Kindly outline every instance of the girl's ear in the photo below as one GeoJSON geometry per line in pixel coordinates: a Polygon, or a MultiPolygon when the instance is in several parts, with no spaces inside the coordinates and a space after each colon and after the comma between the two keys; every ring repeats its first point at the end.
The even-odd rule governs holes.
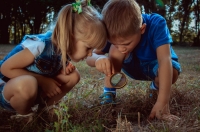
{"type": "Polygon", "coordinates": [[[146,28],[146,24],[144,24],[146,23],[142,24],[141,29],[140,27],[141,33],[142,35],[144,33],[146,28]]]}

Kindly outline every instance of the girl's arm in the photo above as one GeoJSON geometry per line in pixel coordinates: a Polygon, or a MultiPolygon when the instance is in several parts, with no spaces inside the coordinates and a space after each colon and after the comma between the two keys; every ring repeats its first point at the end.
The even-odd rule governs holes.
{"type": "Polygon", "coordinates": [[[27,66],[34,62],[34,56],[26,47],[25,49],[19,52],[12,56],[3,63],[1,67],[1,73],[5,76],[12,79],[13,78],[23,75],[29,75],[34,76],[37,80],[39,87],[40,85],[42,89],[48,93],[49,89],[49,87],[55,87],[57,88],[53,88],[58,92],[56,93],[61,93],[61,91],[59,87],[57,87],[61,85],[58,82],[51,78],[48,78],[44,76],[31,72],[25,69],[27,66]],[[50,84],[54,86],[49,86],[50,84]]]}
{"type": "Polygon", "coordinates": [[[98,58],[103,57],[101,58],[106,58],[108,57],[104,55],[106,54],[100,50],[98,50],[94,49],[91,57],[87,57],[86,62],[89,66],[94,67],[95,67],[95,63],[98,58]]]}
{"type": "MultiPolygon", "coordinates": [[[[34,62],[34,56],[27,48],[19,52],[12,56],[3,63],[1,67],[1,71],[3,75],[7,77],[12,79],[13,78],[23,75],[31,75],[37,78],[39,78],[42,76],[31,72],[30,72],[24,68],[26,67],[32,63],[34,62]]],[[[39,82],[39,79],[38,80],[39,82]]]]}

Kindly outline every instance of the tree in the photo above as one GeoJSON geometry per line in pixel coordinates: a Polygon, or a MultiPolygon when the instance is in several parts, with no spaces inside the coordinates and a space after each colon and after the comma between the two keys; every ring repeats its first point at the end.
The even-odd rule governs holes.
{"type": "Polygon", "coordinates": [[[167,22],[168,27],[171,33],[172,31],[173,33],[173,28],[172,30],[173,26],[173,21],[175,20],[174,17],[174,12],[176,11],[175,7],[177,7],[178,1],[179,0],[169,0],[167,4],[166,5],[166,13],[165,17],[167,22]]]}
{"type": "Polygon", "coordinates": [[[192,4],[194,3],[194,0],[183,0],[179,2],[181,3],[178,9],[179,10],[178,14],[179,14],[180,25],[179,30],[180,28],[179,40],[181,44],[184,39],[184,37],[183,36],[187,34],[184,34],[185,28],[186,30],[187,26],[188,28],[191,21],[191,16],[190,18],[192,4]]]}
{"type": "Polygon", "coordinates": [[[193,47],[194,46],[200,46],[200,1],[198,0],[196,0],[195,3],[194,9],[195,23],[195,30],[197,35],[194,39],[193,47]]]}
{"type": "Polygon", "coordinates": [[[9,34],[8,29],[11,22],[11,16],[10,12],[12,11],[12,6],[11,4],[12,0],[11,2],[7,0],[1,0],[0,5],[0,43],[8,43],[9,39],[9,34]]]}

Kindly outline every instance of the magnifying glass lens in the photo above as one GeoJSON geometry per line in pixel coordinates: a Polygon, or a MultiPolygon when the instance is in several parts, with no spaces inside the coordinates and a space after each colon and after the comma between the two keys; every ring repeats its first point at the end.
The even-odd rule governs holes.
{"type": "Polygon", "coordinates": [[[114,88],[121,88],[125,86],[127,82],[126,76],[122,73],[116,73],[112,75],[110,80],[111,84],[114,88]]]}
{"type": "Polygon", "coordinates": [[[114,84],[114,86],[118,84],[120,81],[122,77],[122,75],[118,73],[116,74],[113,76],[112,75],[111,82],[113,86],[114,84]]]}

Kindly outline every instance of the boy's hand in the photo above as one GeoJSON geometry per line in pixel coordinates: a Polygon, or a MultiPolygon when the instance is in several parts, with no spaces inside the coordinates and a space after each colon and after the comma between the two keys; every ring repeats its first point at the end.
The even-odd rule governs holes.
{"type": "Polygon", "coordinates": [[[99,57],[95,62],[95,66],[97,70],[103,73],[107,76],[111,76],[114,72],[114,68],[109,58],[105,56],[101,57],[99,57]]]}
{"type": "MultiPolygon", "coordinates": [[[[66,67],[66,69],[65,67],[66,75],[68,75],[73,72],[76,68],[75,67],[70,61],[69,63],[66,67]]],[[[64,70],[62,68],[61,73],[65,75],[64,70]]]]}
{"type": "Polygon", "coordinates": [[[156,102],[154,106],[151,111],[149,118],[150,119],[154,119],[155,117],[162,120],[169,121],[176,121],[180,119],[180,118],[176,116],[171,114],[169,109],[169,105],[168,104],[164,105],[162,103],[156,102]]]}

